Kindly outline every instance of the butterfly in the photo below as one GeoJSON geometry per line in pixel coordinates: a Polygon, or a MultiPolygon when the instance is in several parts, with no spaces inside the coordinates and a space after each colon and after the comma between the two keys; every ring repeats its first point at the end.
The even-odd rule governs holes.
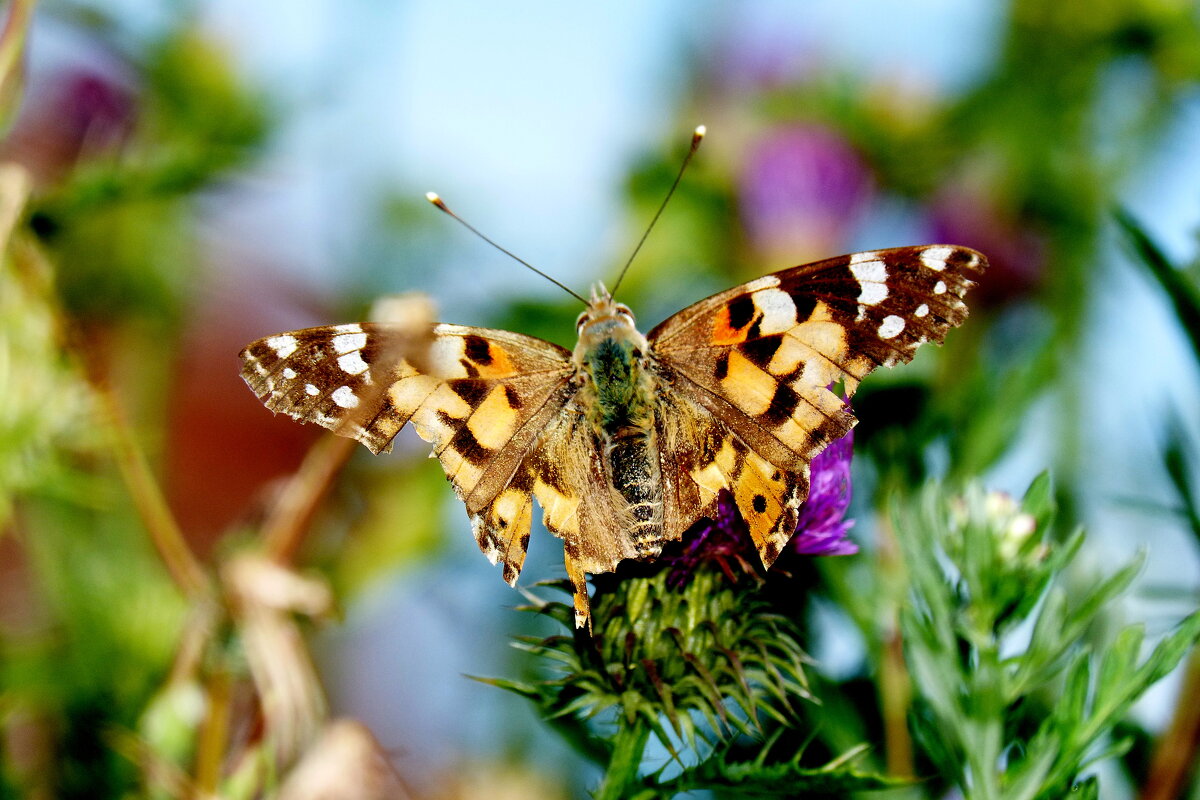
{"type": "Polygon", "coordinates": [[[983,255],[964,246],[930,245],[855,253],[775,272],[706,298],[671,316],[643,336],[630,310],[598,283],[577,323],[578,343],[573,351],[521,333],[447,324],[421,327],[371,323],[316,327],[258,339],[241,351],[243,379],[268,408],[357,439],[375,453],[386,451],[401,428],[411,422],[436,455],[469,515],[476,541],[492,563],[503,563],[503,578],[514,585],[526,555],[536,498],[546,528],[564,540],[565,567],[574,587],[575,625],[591,624],[585,573],[612,572],[623,559],[652,559],[700,518],[715,515],[719,493],[729,492],[746,522],[763,564],[769,567],[795,532],[799,508],[808,494],[810,461],[857,422],[843,399],[830,389],[837,384],[848,398],[872,369],[910,361],[923,342],[939,342],[968,316],[963,296],[988,263],[983,255]]]}

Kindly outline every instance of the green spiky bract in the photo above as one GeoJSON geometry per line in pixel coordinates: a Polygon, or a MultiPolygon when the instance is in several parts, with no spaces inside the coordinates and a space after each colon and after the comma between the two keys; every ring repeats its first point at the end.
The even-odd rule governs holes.
{"type": "MultiPolygon", "coordinates": [[[[547,720],[583,753],[602,764],[607,772],[595,798],[671,796],[678,791],[723,787],[745,793],[765,792],[846,791],[893,785],[887,778],[855,772],[848,763],[857,750],[825,765],[800,765],[802,752],[779,758],[768,744],[747,747],[753,739],[765,739],[768,730],[797,726],[797,703],[812,701],[804,674],[806,659],[794,624],[769,603],[763,582],[748,576],[733,580],[714,563],[700,566],[681,589],[670,587],[666,569],[647,575],[621,574],[600,578],[593,604],[594,638],[579,633],[520,638],[517,645],[536,656],[543,679],[521,682],[492,679],[485,681],[532,699],[547,720]],[[659,739],[672,760],[643,775],[643,754],[651,736],[659,739]]],[[[573,631],[573,613],[565,603],[554,601],[530,605],[526,610],[551,617],[573,631]]],[[[569,586],[552,584],[569,594],[569,586]]]]}

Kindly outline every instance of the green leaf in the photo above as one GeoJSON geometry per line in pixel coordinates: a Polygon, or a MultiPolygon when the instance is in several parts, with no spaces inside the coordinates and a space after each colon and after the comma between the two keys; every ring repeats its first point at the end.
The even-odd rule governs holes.
{"type": "Polygon", "coordinates": [[[1188,458],[1190,439],[1183,422],[1177,413],[1171,413],[1167,423],[1167,439],[1162,456],[1165,468],[1175,491],[1182,505],[1181,511],[1191,531],[1196,544],[1200,547],[1200,499],[1192,488],[1198,484],[1188,458]]]}
{"type": "Polygon", "coordinates": [[[1026,491],[1021,502],[1022,509],[1027,513],[1033,515],[1037,522],[1037,530],[1045,530],[1050,525],[1057,510],[1057,505],[1055,501],[1053,480],[1049,470],[1045,470],[1035,478],[1026,491]]]}
{"type": "Polygon", "coordinates": [[[1136,675],[1136,663],[1144,637],[1144,626],[1140,624],[1128,626],[1121,630],[1116,639],[1106,650],[1102,660],[1096,688],[1096,703],[1097,709],[1107,704],[1107,698],[1120,694],[1136,675]]]}
{"type": "Polygon", "coordinates": [[[1099,791],[1099,779],[1093,775],[1082,782],[1076,784],[1072,787],[1070,797],[1066,800],[1099,800],[1100,796],[1099,791]]]}
{"type": "Polygon", "coordinates": [[[1143,565],[1145,558],[1144,552],[1140,552],[1127,565],[1102,581],[1067,615],[1061,635],[1065,638],[1075,639],[1096,616],[1101,608],[1128,588],[1143,565]]]}
{"type": "Polygon", "coordinates": [[[1091,681],[1091,652],[1085,649],[1078,653],[1072,663],[1061,695],[1055,709],[1054,719],[1062,724],[1065,729],[1069,730],[1071,726],[1084,718],[1087,710],[1087,703],[1091,681]]]}
{"type": "Polygon", "coordinates": [[[1007,702],[1011,703],[1045,681],[1053,674],[1055,664],[1072,645],[1074,640],[1063,635],[1064,621],[1066,614],[1066,596],[1062,589],[1054,587],[1048,593],[1034,622],[1034,626],[1026,652],[1016,660],[1017,670],[1010,682],[1007,702]]]}
{"type": "Polygon", "coordinates": [[[1048,740],[1044,740],[1041,746],[1031,746],[1026,757],[1006,777],[1008,781],[1004,795],[1005,800],[1029,800],[1038,796],[1044,782],[1060,752],[1057,740],[1052,737],[1048,740]],[[1050,746],[1049,741],[1054,743],[1050,746]]]}
{"type": "Polygon", "coordinates": [[[1124,233],[1140,263],[1160,285],[1168,295],[1180,323],[1192,346],[1196,358],[1200,363],[1200,289],[1186,279],[1185,274],[1172,263],[1129,212],[1119,208],[1115,213],[1116,221],[1124,233]]]}
{"type": "Polygon", "coordinates": [[[1159,643],[1151,654],[1139,669],[1139,678],[1146,688],[1173,670],[1187,653],[1200,642],[1200,610],[1190,615],[1181,622],[1176,631],[1159,643]]]}
{"type": "Polygon", "coordinates": [[[499,678],[490,678],[471,675],[465,675],[468,679],[499,688],[534,701],[541,701],[544,697],[542,692],[530,684],[526,683],[499,678]]]}

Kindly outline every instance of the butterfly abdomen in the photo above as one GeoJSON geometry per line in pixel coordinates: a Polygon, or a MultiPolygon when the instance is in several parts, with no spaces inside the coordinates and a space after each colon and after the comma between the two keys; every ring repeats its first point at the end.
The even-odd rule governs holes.
{"type": "Polygon", "coordinates": [[[619,516],[625,520],[626,533],[639,557],[657,555],[661,547],[661,480],[653,429],[627,428],[606,437],[605,455],[612,486],[619,498],[614,498],[625,508],[625,513],[619,516]]]}

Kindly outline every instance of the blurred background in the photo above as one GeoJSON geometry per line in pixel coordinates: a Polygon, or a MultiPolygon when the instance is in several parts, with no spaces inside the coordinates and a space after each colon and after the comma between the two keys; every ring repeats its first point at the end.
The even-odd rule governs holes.
{"type": "MultiPolygon", "coordinates": [[[[389,456],[334,452],[319,429],[270,415],[240,381],[237,353],[251,339],[294,328],[362,319],[377,296],[416,289],[429,295],[443,321],[508,328],[572,346],[577,302],[456,226],[423,200],[429,189],[490,236],[581,293],[596,279],[611,282],[666,191],[697,123],[709,128],[704,146],[622,287],[644,330],[704,295],[773,270],[845,252],[941,241],[982,250],[993,266],[970,297],[971,319],[943,348],[867,381],[857,398],[855,537],[869,554],[875,515],[890,489],[948,474],[1019,494],[1042,469],[1053,469],[1067,523],[1089,528],[1087,560],[1101,568],[1146,549],[1148,565],[1125,611],[1160,633],[1195,605],[1199,570],[1197,233],[1200,213],[1200,8],[1187,0],[838,2],[478,3],[413,0],[392,3],[62,2],[44,0],[30,23],[23,77],[3,86],[9,126],[0,157],[27,170],[30,198],[16,225],[0,296],[0,722],[5,747],[0,796],[126,797],[205,729],[199,691],[226,687],[236,717],[246,673],[261,690],[264,668],[247,642],[255,599],[238,589],[238,559],[255,547],[302,462],[339,464],[311,493],[313,512],[282,551],[295,587],[262,603],[307,618],[270,628],[308,675],[306,647],[329,700],[311,699],[310,713],[361,720],[410,793],[429,797],[580,797],[592,769],[546,731],[522,701],[464,676],[520,674],[530,668],[509,639],[540,624],[511,610],[524,601],[477,552],[466,515],[421,442],[406,429],[389,456]],[[217,574],[232,618],[200,601],[217,574]]],[[[811,647],[835,681],[863,676],[864,642],[843,614],[827,608],[811,647]]],[[[1143,765],[1155,736],[1169,724],[1184,680],[1176,674],[1134,709],[1143,765]]],[[[562,576],[560,543],[536,531],[522,585],[562,576]]],[[[1137,785],[1137,752],[1114,780],[1137,785]]]]}

